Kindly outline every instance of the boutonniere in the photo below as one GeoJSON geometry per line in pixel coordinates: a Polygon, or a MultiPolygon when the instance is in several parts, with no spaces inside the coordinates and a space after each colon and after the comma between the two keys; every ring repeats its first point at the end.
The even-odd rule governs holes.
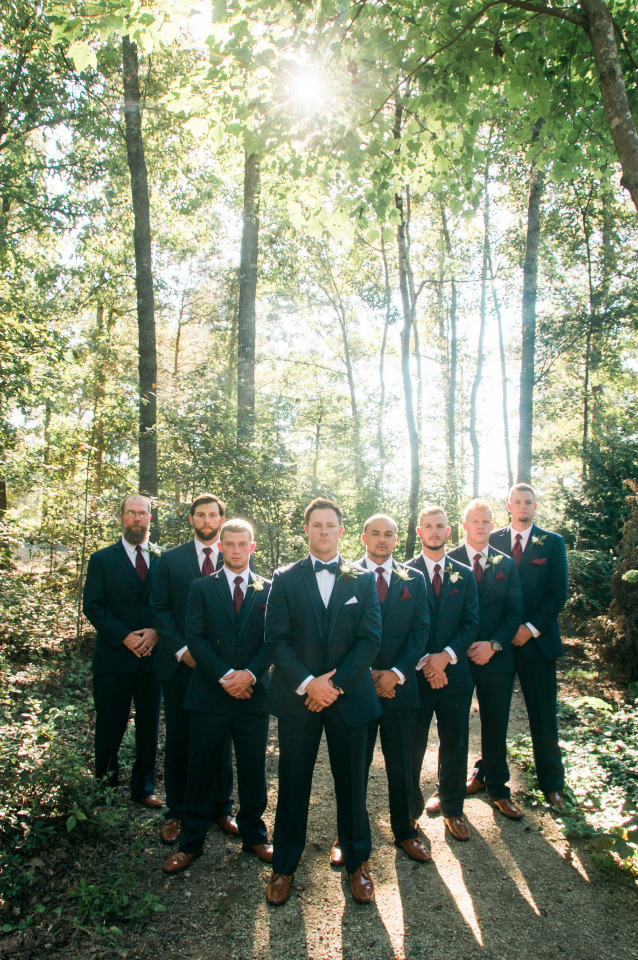
{"type": "Polygon", "coordinates": [[[409,581],[414,579],[409,573],[406,569],[399,567],[393,569],[393,571],[400,580],[404,581],[409,581]]]}
{"type": "Polygon", "coordinates": [[[449,562],[445,568],[445,573],[449,576],[450,583],[455,583],[458,581],[463,579],[459,571],[455,570],[449,562]]]}
{"type": "Polygon", "coordinates": [[[496,554],[488,556],[487,561],[487,565],[494,567],[502,561],[503,557],[501,554],[496,554]]]}
{"type": "Polygon", "coordinates": [[[542,535],[538,536],[535,535],[531,537],[531,543],[537,545],[542,546],[546,540],[547,534],[542,535]]]}
{"type": "Polygon", "coordinates": [[[148,547],[149,551],[149,555],[156,558],[161,556],[163,550],[159,545],[149,542],[148,547]]]}
{"type": "Polygon", "coordinates": [[[264,581],[258,577],[254,577],[248,584],[248,588],[252,588],[256,592],[261,592],[264,588],[264,581]]]}
{"type": "Polygon", "coordinates": [[[340,575],[344,576],[344,580],[347,582],[349,575],[356,579],[359,575],[359,571],[352,565],[344,561],[340,565],[340,575]]]}

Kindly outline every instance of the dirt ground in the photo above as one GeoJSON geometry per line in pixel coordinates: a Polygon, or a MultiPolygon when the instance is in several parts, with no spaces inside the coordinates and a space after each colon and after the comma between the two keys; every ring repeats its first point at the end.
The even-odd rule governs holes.
{"type": "MultiPolygon", "coordinates": [[[[202,857],[184,874],[168,879],[160,871],[168,849],[159,844],[147,850],[149,869],[157,872],[157,891],[164,887],[170,904],[141,942],[122,952],[126,956],[162,956],[168,960],[209,960],[216,957],[243,960],[360,960],[371,957],[380,960],[423,956],[459,960],[526,960],[563,957],[581,960],[630,960],[638,957],[638,892],[633,881],[593,861],[587,852],[566,842],[546,808],[524,804],[521,776],[513,769],[512,791],[525,810],[525,819],[515,822],[505,818],[480,795],[465,802],[472,835],[469,843],[459,843],[446,834],[442,819],[423,817],[419,826],[433,854],[433,862],[417,866],[391,843],[385,775],[378,746],[368,798],[374,843],[370,866],[376,889],[376,903],[363,907],[352,900],[345,872],[331,869],[328,858],[335,831],[335,810],[327,754],[323,744],[315,774],[307,847],[288,904],[274,909],[265,902],[265,887],[270,869],[213,828],[202,857]]],[[[274,736],[269,757],[269,790],[268,827],[272,826],[276,793],[276,759],[274,736]]],[[[518,689],[512,707],[511,734],[527,727],[524,706],[518,689]]],[[[434,784],[437,743],[433,735],[424,770],[424,782],[434,784]]],[[[471,755],[478,745],[478,715],[473,706],[471,755]]]]}

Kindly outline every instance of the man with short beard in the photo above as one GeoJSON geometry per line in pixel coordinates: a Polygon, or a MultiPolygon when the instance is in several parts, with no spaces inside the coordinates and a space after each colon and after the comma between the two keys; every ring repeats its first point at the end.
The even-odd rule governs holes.
{"type": "MultiPolygon", "coordinates": [[[[225,503],[214,494],[201,493],[191,502],[189,523],[195,533],[192,539],[163,553],[159,563],[151,597],[154,624],[159,634],[158,671],[162,682],[166,731],[164,771],[167,809],[161,831],[162,842],[173,845],[182,833],[182,808],[187,778],[190,737],[190,713],[183,706],[195,663],[186,641],[186,608],[192,581],[211,575],[224,564],[218,541],[220,529],[225,519],[225,503]]],[[[232,812],[232,742],[227,738],[220,770],[219,789],[211,817],[223,831],[233,837],[239,834],[232,812]]]]}
{"type": "Polygon", "coordinates": [[[123,537],[114,544],[96,552],[90,557],[85,582],[83,602],[84,614],[97,631],[92,663],[94,696],[96,715],[95,747],[96,775],[102,789],[105,785],[115,788],[118,783],[118,752],[128,723],[131,705],[135,705],[135,758],[131,780],[131,798],[149,808],[160,808],[163,802],[153,794],[161,689],[157,672],[155,648],[158,636],[153,626],[149,599],[159,553],[156,547],[151,549],[148,538],[151,515],[151,503],[145,496],[129,495],[123,501],[119,515],[123,537]]]}

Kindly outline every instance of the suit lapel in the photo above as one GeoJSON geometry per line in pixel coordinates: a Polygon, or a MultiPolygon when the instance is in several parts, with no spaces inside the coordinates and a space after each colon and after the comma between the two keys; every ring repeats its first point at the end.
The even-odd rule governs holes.
{"type": "Polygon", "coordinates": [[[316,621],[319,636],[323,637],[323,628],[322,630],[324,605],[317,583],[312,561],[309,555],[300,564],[300,572],[308,591],[316,621]]]}
{"type": "Polygon", "coordinates": [[[186,544],[185,549],[188,565],[194,579],[198,579],[202,577],[197,555],[197,550],[193,539],[186,544]]]}
{"type": "Polygon", "coordinates": [[[257,591],[251,585],[255,579],[249,571],[249,577],[245,595],[237,620],[237,632],[239,637],[247,622],[256,600],[257,591]]]}
{"type": "Polygon", "coordinates": [[[427,566],[422,554],[419,554],[414,564],[415,568],[419,570],[423,573],[426,585],[426,592],[428,601],[435,614],[438,608],[438,601],[434,593],[427,566]]]}
{"type": "Polygon", "coordinates": [[[225,610],[234,629],[237,630],[238,620],[230,587],[226,574],[222,570],[214,573],[208,579],[213,581],[217,590],[218,590],[224,605],[225,610]]]}
{"type": "Polygon", "coordinates": [[[536,544],[532,543],[532,538],[538,535],[538,529],[535,524],[532,524],[526,547],[522,555],[519,567],[519,572],[523,570],[529,562],[531,553],[536,549],[536,544]]]}
{"type": "Polygon", "coordinates": [[[393,568],[390,580],[390,586],[384,604],[381,606],[383,618],[390,618],[395,607],[401,595],[403,594],[404,582],[396,573],[398,566],[393,559],[392,567],[393,568]]]}
{"type": "Polygon", "coordinates": [[[122,567],[126,576],[135,592],[139,594],[144,586],[124,547],[121,540],[114,544],[114,551],[118,561],[122,567]]]}
{"type": "MultiPolygon", "coordinates": [[[[479,596],[484,599],[489,593],[494,583],[496,574],[494,564],[488,562],[484,569],[482,578],[479,584],[479,596]]],[[[488,546],[488,559],[496,555],[494,548],[492,546],[488,546]]]]}
{"type": "Polygon", "coordinates": [[[149,594],[152,586],[155,569],[160,557],[149,550],[149,568],[147,576],[143,584],[143,592],[145,597],[149,594]]]}
{"type": "Polygon", "coordinates": [[[445,568],[451,564],[451,562],[445,554],[442,563],[442,569],[445,574],[443,580],[441,591],[438,601],[439,610],[441,610],[449,595],[452,588],[452,584],[449,571],[445,568]]]}
{"type": "MultiPolygon", "coordinates": [[[[328,606],[329,623],[327,640],[330,640],[342,603],[344,593],[349,575],[341,574],[336,575],[328,606]]],[[[339,555],[339,563],[342,564],[342,559],[339,555]]]]}

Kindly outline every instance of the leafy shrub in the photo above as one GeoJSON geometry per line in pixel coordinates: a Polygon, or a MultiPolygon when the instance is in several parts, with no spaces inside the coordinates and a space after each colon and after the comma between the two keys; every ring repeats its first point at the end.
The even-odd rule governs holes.
{"type": "Polygon", "coordinates": [[[611,553],[597,550],[567,550],[569,577],[569,595],[563,616],[567,617],[576,629],[583,630],[589,626],[589,618],[599,615],[608,608],[611,601],[611,580],[615,562],[611,553]]]}

